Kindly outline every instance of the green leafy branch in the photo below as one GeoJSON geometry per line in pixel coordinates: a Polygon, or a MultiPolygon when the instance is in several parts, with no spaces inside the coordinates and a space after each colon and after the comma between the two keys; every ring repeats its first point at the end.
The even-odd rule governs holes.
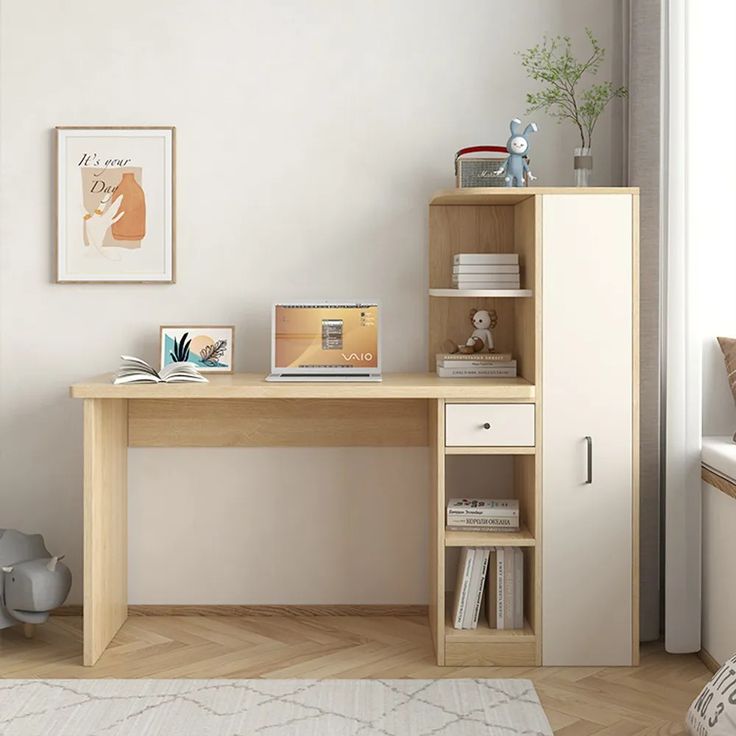
{"type": "Polygon", "coordinates": [[[591,147],[593,132],[599,117],[611,99],[624,97],[629,93],[625,87],[616,87],[610,82],[595,83],[586,89],[580,90],[580,82],[585,74],[596,75],[605,57],[605,50],[593,35],[590,29],[586,28],[586,34],[591,46],[591,53],[587,59],[580,61],[573,56],[570,36],[544,37],[542,42],[518,54],[523,68],[531,79],[542,83],[541,90],[526,94],[527,114],[541,109],[559,122],[569,119],[579,131],[582,147],[591,147]]]}

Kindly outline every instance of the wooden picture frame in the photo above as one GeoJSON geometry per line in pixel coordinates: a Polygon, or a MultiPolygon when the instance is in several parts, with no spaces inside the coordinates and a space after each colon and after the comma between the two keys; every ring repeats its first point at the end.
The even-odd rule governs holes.
{"type": "Polygon", "coordinates": [[[230,374],[234,372],[235,325],[194,325],[178,324],[176,325],[161,325],[160,330],[159,349],[160,369],[171,363],[170,354],[172,348],[177,346],[178,342],[173,346],[167,343],[167,337],[178,340],[186,335],[185,339],[189,341],[188,349],[189,355],[182,358],[191,362],[203,373],[209,373],[230,374]],[[216,365],[205,359],[201,351],[208,346],[213,346],[218,340],[226,340],[227,344],[219,358],[215,352],[216,365]]]}
{"type": "Polygon", "coordinates": [[[176,130],[174,126],[57,126],[55,130],[56,196],[56,239],[55,249],[56,283],[176,283],[176,188],[175,184],[176,130]]]}

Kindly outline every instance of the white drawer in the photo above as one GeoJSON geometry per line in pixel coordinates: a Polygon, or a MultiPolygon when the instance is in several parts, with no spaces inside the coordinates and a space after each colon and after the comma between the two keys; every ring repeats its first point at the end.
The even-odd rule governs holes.
{"type": "Polygon", "coordinates": [[[494,404],[446,404],[445,425],[445,446],[535,446],[535,404],[494,404]]]}

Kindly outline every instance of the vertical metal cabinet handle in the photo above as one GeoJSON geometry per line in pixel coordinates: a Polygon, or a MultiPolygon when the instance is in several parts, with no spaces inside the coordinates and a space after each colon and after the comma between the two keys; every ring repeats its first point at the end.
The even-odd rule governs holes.
{"type": "Polygon", "coordinates": [[[592,475],[593,453],[593,445],[591,436],[585,436],[585,440],[587,444],[587,478],[584,484],[592,484],[592,475]]]}

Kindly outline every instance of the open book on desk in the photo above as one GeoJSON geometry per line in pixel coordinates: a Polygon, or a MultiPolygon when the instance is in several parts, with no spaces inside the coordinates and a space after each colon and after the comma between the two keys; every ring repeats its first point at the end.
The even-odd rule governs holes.
{"type": "Polygon", "coordinates": [[[147,383],[209,382],[207,378],[203,376],[193,364],[186,362],[177,362],[167,365],[159,373],[146,362],[136,357],[123,355],[121,365],[113,380],[113,384],[147,383]]]}

